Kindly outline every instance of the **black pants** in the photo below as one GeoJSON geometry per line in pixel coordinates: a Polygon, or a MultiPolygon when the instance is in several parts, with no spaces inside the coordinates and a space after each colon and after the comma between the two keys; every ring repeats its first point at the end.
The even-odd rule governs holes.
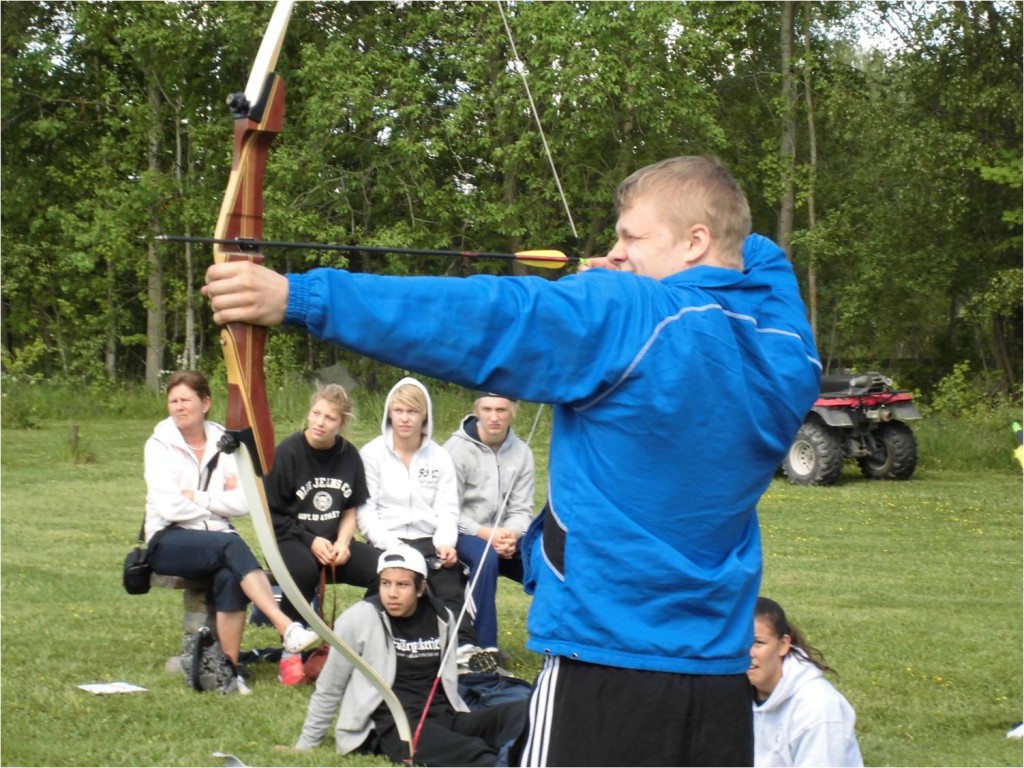
{"type": "MultiPolygon", "coordinates": [[[[417,746],[413,764],[421,766],[494,766],[504,746],[508,751],[524,732],[527,720],[527,701],[519,701],[465,713],[448,712],[441,714],[431,713],[425,721],[417,746]]],[[[390,718],[386,718],[373,743],[373,751],[387,755],[393,762],[402,763],[408,756],[408,747],[399,739],[397,730],[390,718]]],[[[410,724],[414,732],[418,724],[418,716],[409,715],[410,724]]],[[[509,753],[502,757],[515,759],[517,755],[509,753]]]]}
{"type": "Polygon", "coordinates": [[[537,679],[530,705],[529,737],[522,758],[522,766],[749,766],[753,764],[753,724],[750,685],[746,675],[694,675],[616,668],[574,661],[559,657],[548,657],[537,679]]]}
{"type": "MultiPolygon", "coordinates": [[[[290,539],[279,543],[280,553],[294,581],[307,602],[311,602],[319,584],[321,566],[307,544],[295,539],[290,539]]],[[[364,589],[376,591],[377,576],[376,571],[378,552],[371,545],[354,539],[350,546],[351,557],[344,565],[335,568],[335,583],[348,584],[364,589]]],[[[295,621],[301,620],[299,613],[285,596],[281,596],[281,607],[284,613],[295,621]]],[[[327,582],[332,583],[331,569],[327,568],[327,582]]]]}

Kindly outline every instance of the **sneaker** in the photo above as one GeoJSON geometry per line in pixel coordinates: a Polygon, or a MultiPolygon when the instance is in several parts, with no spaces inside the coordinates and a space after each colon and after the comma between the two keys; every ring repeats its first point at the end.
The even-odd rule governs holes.
{"type": "Polygon", "coordinates": [[[479,646],[465,644],[458,647],[456,656],[457,664],[461,666],[467,663],[468,661],[474,654],[482,652],[482,650],[479,646]]]}
{"type": "Polygon", "coordinates": [[[247,696],[252,694],[252,692],[243,676],[239,675],[234,679],[235,691],[240,695],[247,696]]]}
{"type": "Polygon", "coordinates": [[[495,662],[498,667],[506,667],[511,665],[511,657],[506,651],[497,647],[488,647],[483,649],[485,653],[489,654],[494,658],[495,662]]]}
{"type": "Polygon", "coordinates": [[[296,654],[281,659],[279,663],[279,671],[278,678],[281,683],[286,686],[291,686],[298,685],[304,682],[305,678],[304,666],[301,655],[296,654]]]}
{"type": "Polygon", "coordinates": [[[456,658],[458,668],[460,673],[471,672],[493,672],[497,667],[497,663],[495,659],[491,654],[477,646],[469,645],[459,647],[456,658]]]}
{"type": "Polygon", "coordinates": [[[293,622],[287,629],[283,638],[283,646],[286,652],[296,654],[320,642],[319,636],[314,632],[306,628],[300,622],[293,622]]]}

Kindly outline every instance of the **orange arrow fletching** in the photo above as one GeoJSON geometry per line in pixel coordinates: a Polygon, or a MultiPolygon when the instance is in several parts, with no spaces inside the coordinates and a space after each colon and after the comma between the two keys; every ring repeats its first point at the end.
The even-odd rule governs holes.
{"type": "Polygon", "coordinates": [[[534,267],[550,269],[557,269],[569,263],[570,258],[560,251],[554,250],[531,250],[527,251],[516,252],[514,255],[517,260],[534,267]]]}

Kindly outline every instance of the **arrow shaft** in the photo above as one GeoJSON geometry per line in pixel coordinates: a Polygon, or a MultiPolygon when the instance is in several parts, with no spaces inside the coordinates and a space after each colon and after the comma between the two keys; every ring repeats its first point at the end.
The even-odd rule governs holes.
{"type": "Polygon", "coordinates": [[[512,253],[464,251],[433,249],[424,249],[378,246],[310,243],[239,238],[220,238],[166,235],[157,235],[156,240],[163,242],[182,242],[213,245],[233,245],[244,251],[262,248],[283,248],[334,251],[354,253],[417,255],[515,260],[553,268],[578,260],[556,251],[528,252],[520,254],[512,253]]]}

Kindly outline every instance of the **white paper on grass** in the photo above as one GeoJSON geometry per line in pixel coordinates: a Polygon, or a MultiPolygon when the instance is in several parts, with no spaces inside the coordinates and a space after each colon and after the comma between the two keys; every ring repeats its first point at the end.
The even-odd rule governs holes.
{"type": "Polygon", "coordinates": [[[100,683],[82,684],[78,686],[79,688],[95,694],[115,694],[126,693],[145,692],[149,690],[143,687],[125,682],[114,682],[110,683],[100,683]]]}

